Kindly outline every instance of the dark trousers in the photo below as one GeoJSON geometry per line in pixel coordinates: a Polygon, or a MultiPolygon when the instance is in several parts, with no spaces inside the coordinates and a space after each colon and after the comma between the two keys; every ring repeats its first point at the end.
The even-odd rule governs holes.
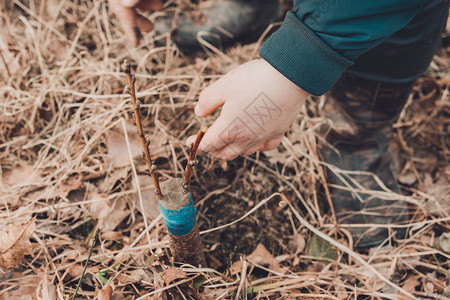
{"type": "Polygon", "coordinates": [[[445,28],[449,11],[449,0],[436,0],[425,6],[422,10],[409,24],[399,31],[393,34],[381,44],[361,56],[356,60],[354,65],[347,70],[348,73],[355,75],[361,78],[383,82],[396,83],[405,83],[413,81],[421,75],[428,67],[434,55],[440,46],[441,34],[445,28]]]}

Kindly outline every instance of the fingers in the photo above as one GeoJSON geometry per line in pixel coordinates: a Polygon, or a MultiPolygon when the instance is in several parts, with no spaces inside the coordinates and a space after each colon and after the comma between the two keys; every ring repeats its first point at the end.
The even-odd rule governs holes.
{"type": "Polygon", "coordinates": [[[229,124],[222,115],[210,126],[210,127],[204,136],[202,141],[199,146],[199,150],[211,153],[220,149],[232,142],[232,137],[224,134],[224,129],[226,129],[229,124]]]}
{"type": "Polygon", "coordinates": [[[140,40],[142,36],[141,31],[145,32],[149,32],[153,30],[153,24],[148,19],[136,12],[136,7],[142,9],[157,10],[162,9],[162,4],[160,0],[109,0],[111,5],[112,10],[117,17],[125,34],[130,41],[136,46],[138,45],[140,40]]]}
{"type": "Polygon", "coordinates": [[[268,140],[264,144],[260,145],[260,144],[242,148],[239,144],[235,143],[231,143],[216,151],[214,151],[210,154],[216,157],[227,160],[231,160],[235,158],[240,155],[250,155],[254,153],[259,150],[262,151],[266,151],[274,149],[278,147],[282,140],[283,136],[278,137],[268,140]]]}
{"type": "MultiPolygon", "coordinates": [[[[249,133],[247,128],[238,122],[229,122],[227,118],[221,115],[207,131],[199,147],[199,150],[204,151],[218,158],[229,160],[233,159],[240,155],[250,155],[259,150],[262,151],[266,151],[274,149],[280,145],[284,135],[280,135],[270,139],[263,143],[254,139],[253,135],[249,133]]],[[[196,136],[192,135],[186,141],[186,145],[190,145],[194,143],[196,136]]]]}
{"type": "Polygon", "coordinates": [[[283,135],[273,138],[267,141],[262,145],[258,148],[258,150],[263,151],[268,151],[277,148],[281,142],[283,138],[283,135]]]}
{"type": "Polygon", "coordinates": [[[143,16],[139,14],[137,14],[137,17],[136,22],[140,30],[146,32],[150,32],[152,31],[154,26],[153,23],[143,16]]]}
{"type": "Polygon", "coordinates": [[[231,143],[226,145],[220,149],[212,152],[210,154],[215,157],[227,160],[231,160],[235,158],[240,155],[250,155],[254,153],[259,150],[262,151],[266,151],[274,149],[279,145],[283,137],[283,136],[275,138],[268,141],[261,145],[256,145],[244,147],[237,143],[231,143]]]}
{"type": "Polygon", "coordinates": [[[189,147],[194,144],[196,137],[196,135],[191,135],[193,136],[189,136],[186,140],[186,146],[190,146],[189,147]]]}
{"type": "Polygon", "coordinates": [[[243,154],[244,155],[250,155],[256,152],[260,147],[258,144],[257,146],[253,146],[246,150],[243,154]]]}
{"type": "Polygon", "coordinates": [[[138,33],[139,29],[136,22],[137,16],[138,15],[134,8],[124,7],[125,6],[120,7],[114,6],[114,12],[118,19],[125,34],[131,42],[135,45],[137,45],[139,41],[140,32],[138,33]]]}
{"type": "Polygon", "coordinates": [[[125,34],[132,43],[136,46],[138,45],[140,40],[142,37],[141,31],[148,32],[152,31],[154,26],[153,23],[143,16],[137,13],[134,8],[123,7],[123,9],[119,10],[116,14],[120,22],[122,27],[125,34]]]}
{"type": "MultiPolygon", "coordinates": [[[[231,159],[236,157],[242,153],[247,148],[247,144],[250,139],[247,128],[240,123],[221,115],[208,129],[204,136],[202,141],[199,146],[199,150],[207,152],[214,156],[226,159],[231,159]]],[[[195,140],[195,136],[190,136],[185,143],[190,146],[195,140]]]]}
{"type": "Polygon", "coordinates": [[[235,148],[231,145],[228,145],[217,151],[215,151],[211,153],[210,154],[215,157],[218,158],[225,160],[231,160],[239,156],[242,153],[237,152],[235,148]]]}
{"type": "MultiPolygon", "coordinates": [[[[218,158],[227,160],[231,160],[235,158],[240,155],[250,155],[254,153],[259,150],[262,151],[268,151],[277,148],[281,142],[283,136],[274,138],[267,141],[261,145],[261,144],[249,146],[244,146],[239,143],[232,140],[228,141],[224,139],[218,138],[216,136],[208,137],[207,138],[206,133],[204,139],[200,145],[199,150],[207,152],[211,155],[218,158]]],[[[185,145],[191,145],[194,143],[196,136],[194,135],[188,138],[185,145]]],[[[213,127],[210,128],[207,133],[212,131],[213,127]]]]}
{"type": "MultiPolygon", "coordinates": [[[[227,124],[222,116],[221,116],[209,127],[202,140],[199,146],[199,150],[211,153],[220,149],[228,144],[233,141],[222,133],[228,124],[227,124]]],[[[188,137],[186,141],[186,145],[190,146],[195,142],[196,134],[188,137]]]]}
{"type": "Polygon", "coordinates": [[[268,151],[277,148],[281,142],[283,136],[281,136],[279,137],[273,138],[267,141],[261,145],[262,144],[255,145],[248,148],[241,154],[245,155],[250,155],[254,153],[259,150],[260,151],[268,151]]]}
{"type": "Polygon", "coordinates": [[[203,117],[208,115],[221,106],[225,103],[226,97],[227,92],[222,88],[221,79],[211,85],[201,92],[198,103],[195,107],[195,112],[197,116],[203,117]]]}
{"type": "MultiPolygon", "coordinates": [[[[227,160],[231,160],[237,157],[240,153],[236,152],[235,147],[237,147],[238,146],[234,145],[227,144],[220,148],[216,148],[217,145],[223,145],[223,143],[217,143],[219,144],[214,144],[214,146],[210,145],[206,145],[204,149],[199,149],[199,150],[207,152],[211,155],[217,158],[219,158],[227,160]]],[[[194,135],[187,138],[186,145],[190,146],[194,143],[196,136],[194,135]]],[[[203,141],[202,141],[201,145],[205,142],[203,141]]]]}
{"type": "Polygon", "coordinates": [[[161,1],[159,0],[114,0],[116,1],[120,1],[122,5],[131,8],[136,7],[140,9],[147,10],[158,10],[162,9],[163,5],[161,1]]]}
{"type": "MultiPolygon", "coordinates": [[[[141,0],[136,4],[134,5],[138,8],[144,10],[161,10],[163,7],[163,5],[161,1],[159,0],[141,0]]],[[[134,1],[136,0],[132,0],[130,1],[134,1]]]]}
{"type": "Polygon", "coordinates": [[[140,1],[141,0],[119,0],[123,6],[129,7],[131,8],[136,6],[140,1]]]}

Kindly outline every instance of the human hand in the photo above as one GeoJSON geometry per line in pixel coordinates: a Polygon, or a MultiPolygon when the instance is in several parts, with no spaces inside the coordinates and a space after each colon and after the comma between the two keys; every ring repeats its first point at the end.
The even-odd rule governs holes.
{"type": "MultiPolygon", "coordinates": [[[[230,160],[242,154],[249,155],[259,150],[264,151],[276,148],[280,143],[284,134],[300,112],[305,101],[309,94],[290,81],[263,59],[257,59],[246,63],[233,70],[205,89],[200,95],[199,100],[195,108],[195,113],[201,117],[207,116],[222,105],[222,110],[220,115],[206,133],[198,150],[205,151],[218,158],[230,160]]],[[[187,141],[188,145],[193,143],[195,136],[190,136],[187,141]]]]}
{"type": "Polygon", "coordinates": [[[143,16],[137,12],[136,8],[144,10],[160,10],[163,6],[161,0],[109,0],[110,5],[111,9],[118,18],[123,30],[125,34],[132,43],[136,46],[138,45],[139,41],[142,36],[141,31],[149,32],[154,28],[153,23],[143,16]]]}

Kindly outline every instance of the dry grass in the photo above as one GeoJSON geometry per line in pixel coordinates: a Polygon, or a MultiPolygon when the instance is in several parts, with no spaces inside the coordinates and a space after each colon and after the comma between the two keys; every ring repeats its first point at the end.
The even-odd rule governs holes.
{"type": "Polygon", "coordinates": [[[405,240],[388,239],[383,245],[358,253],[351,249],[351,240],[343,233],[334,238],[334,221],[328,213],[327,198],[323,191],[322,163],[317,158],[315,129],[325,122],[317,114],[317,101],[311,100],[277,151],[238,159],[227,164],[202,154],[192,182],[199,211],[199,223],[207,250],[209,268],[183,267],[183,271],[174,268],[167,250],[168,237],[158,212],[144,161],[139,158],[140,145],[130,118],[132,107],[128,96],[122,94],[125,80],[119,66],[126,57],[136,64],[138,97],[142,100],[144,123],[152,138],[151,150],[162,180],[175,176],[182,178],[188,155],[184,140],[205,124],[211,124],[215,116],[200,120],[193,115],[192,108],[200,91],[210,82],[239,64],[255,56],[259,43],[235,47],[224,52],[214,49],[192,57],[183,56],[173,47],[155,46],[150,34],[138,48],[133,48],[125,39],[104,1],[13,0],[4,2],[8,14],[2,8],[0,35],[1,73],[0,100],[0,232],[28,222],[35,215],[36,230],[30,237],[30,254],[14,269],[0,269],[0,299],[69,299],[73,293],[89,251],[89,236],[97,224],[101,232],[79,292],[80,299],[103,299],[109,288],[99,291],[107,283],[114,288],[114,299],[251,299],[446,299],[449,255],[439,244],[439,237],[450,229],[449,200],[449,116],[450,110],[449,49],[442,49],[430,68],[430,73],[419,80],[414,93],[396,125],[396,148],[400,163],[398,167],[405,195],[394,195],[390,191],[378,192],[410,202],[414,216],[411,223],[403,225],[409,231],[405,240]],[[313,234],[322,237],[324,250],[334,249],[336,260],[314,255],[304,249],[314,239],[313,234]],[[260,242],[269,250],[250,255],[260,242]]]}

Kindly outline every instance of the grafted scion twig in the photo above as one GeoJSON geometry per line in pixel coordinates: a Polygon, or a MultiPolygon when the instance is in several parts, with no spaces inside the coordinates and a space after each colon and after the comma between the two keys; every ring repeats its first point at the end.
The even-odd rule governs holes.
{"type": "Polygon", "coordinates": [[[126,75],[128,83],[128,87],[124,91],[130,95],[134,111],[134,118],[135,122],[141,142],[143,150],[143,155],[141,154],[145,160],[151,176],[155,188],[155,192],[158,199],[161,199],[163,195],[162,194],[156,169],[156,165],[153,164],[151,159],[149,147],[150,143],[150,136],[144,132],[142,125],[140,114],[140,108],[141,102],[137,99],[135,89],[135,82],[136,80],[134,74],[132,74],[130,64],[125,60],[121,66],[122,70],[126,75]]]}
{"type": "Polygon", "coordinates": [[[187,164],[185,170],[185,176],[183,184],[183,188],[186,193],[190,191],[190,183],[191,171],[193,166],[197,165],[198,161],[196,159],[196,154],[201,141],[203,137],[207,130],[207,126],[203,126],[199,131],[195,140],[191,147],[189,156],[187,164]]]}

